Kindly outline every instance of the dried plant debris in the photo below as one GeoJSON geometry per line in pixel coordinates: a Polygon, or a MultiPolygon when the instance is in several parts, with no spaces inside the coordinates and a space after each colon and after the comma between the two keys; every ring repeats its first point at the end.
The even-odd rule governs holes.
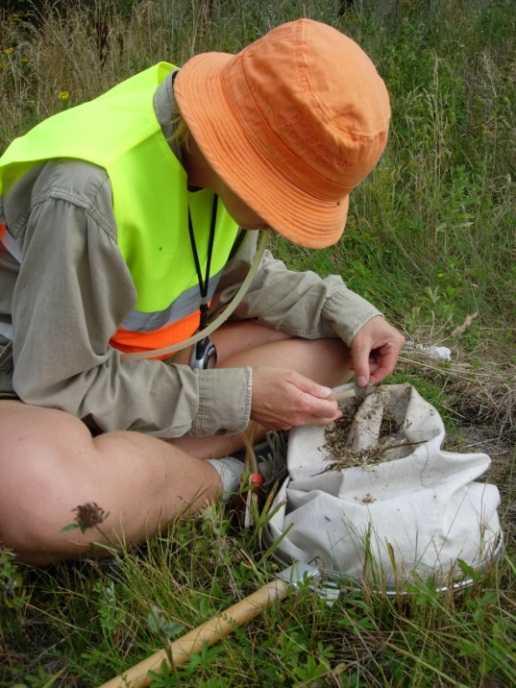
{"type": "Polygon", "coordinates": [[[403,441],[400,424],[389,414],[385,414],[382,420],[378,441],[376,445],[362,450],[353,450],[348,445],[351,425],[360,403],[353,406],[347,405],[343,412],[343,416],[335,422],[329,425],[325,431],[325,443],[323,448],[328,454],[326,458],[328,462],[322,473],[356,467],[373,471],[375,466],[385,461],[400,457],[394,453],[387,454],[391,450],[414,446],[423,443],[403,441]]]}
{"type": "Polygon", "coordinates": [[[382,418],[379,435],[381,439],[386,437],[395,436],[399,434],[401,430],[401,426],[394,417],[386,413],[385,413],[382,418]]]}
{"type": "Polygon", "coordinates": [[[360,502],[363,504],[370,504],[375,502],[376,498],[372,495],[370,493],[366,493],[363,497],[354,497],[355,500],[360,502]]]}
{"type": "Polygon", "coordinates": [[[351,425],[358,410],[363,402],[363,400],[357,397],[338,402],[339,408],[343,415],[334,423],[339,426],[339,433],[343,435],[348,433],[351,427],[351,425]]]}
{"type": "MultiPolygon", "coordinates": [[[[374,470],[375,466],[388,460],[401,457],[387,454],[390,450],[420,445],[424,442],[402,442],[398,444],[387,443],[378,445],[364,450],[354,451],[347,447],[339,446],[336,450],[333,446],[330,450],[331,454],[326,457],[328,462],[327,467],[321,472],[323,473],[357,467],[367,470],[374,470]]],[[[328,444],[324,446],[328,449],[328,444]]]]}
{"type": "Polygon", "coordinates": [[[477,356],[481,359],[481,363],[456,362],[452,364],[444,364],[436,362],[429,363],[413,358],[413,354],[400,356],[400,369],[438,383],[446,393],[451,405],[451,409],[461,420],[462,424],[491,424],[499,439],[512,446],[516,437],[516,367],[513,363],[490,361],[487,357],[488,353],[479,349],[477,356]]]}

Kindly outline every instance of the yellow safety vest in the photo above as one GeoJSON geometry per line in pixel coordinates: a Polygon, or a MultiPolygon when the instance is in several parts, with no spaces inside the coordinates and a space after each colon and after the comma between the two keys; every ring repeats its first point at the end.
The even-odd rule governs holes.
{"type": "MultiPolygon", "coordinates": [[[[80,159],[104,167],[111,183],[118,245],[130,272],[137,292],[135,308],[126,317],[110,343],[122,351],[143,351],[161,348],[184,340],[198,329],[200,297],[198,281],[188,233],[188,208],[191,213],[200,264],[206,266],[209,228],[213,194],[208,189],[188,192],[186,172],[165,139],[153,107],[153,97],[158,86],[176,68],[172,64],[160,63],[118,84],[99,97],[46,119],[23,136],[14,140],[0,159],[0,196],[7,193],[12,186],[34,166],[46,160],[60,158],[80,159]]],[[[220,272],[226,263],[238,232],[238,227],[219,199],[209,292],[214,293],[220,272]]]]}

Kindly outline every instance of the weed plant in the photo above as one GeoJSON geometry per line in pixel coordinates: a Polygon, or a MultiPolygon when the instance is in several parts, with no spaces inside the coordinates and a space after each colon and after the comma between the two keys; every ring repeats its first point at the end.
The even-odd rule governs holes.
{"type": "MultiPolygon", "coordinates": [[[[356,39],[372,56],[392,95],[393,119],[389,147],[375,173],[353,193],[346,237],[337,247],[317,252],[296,248],[276,238],[274,251],[294,268],[342,274],[349,286],[369,299],[417,339],[448,343],[483,360],[494,360],[503,375],[514,335],[514,147],[516,12],[512,0],[357,0],[353,3],[322,0],[249,0],[116,0],[103,2],[33,3],[16,3],[21,11],[14,13],[0,9],[0,149],[43,117],[93,97],[134,72],[162,59],[180,63],[201,50],[236,51],[276,24],[305,15],[331,23],[356,39]],[[476,312],[478,316],[465,331],[459,325],[476,312]]],[[[305,587],[224,642],[197,655],[183,669],[164,671],[154,677],[152,687],[192,686],[206,688],[253,686],[386,686],[494,688],[516,685],[513,546],[514,482],[509,453],[503,447],[494,476],[503,488],[507,554],[486,573],[474,573],[474,586],[455,595],[437,594],[430,585],[416,585],[409,597],[395,598],[365,590],[348,590],[331,608],[305,587]]],[[[0,686],[38,688],[96,686],[178,636],[273,578],[279,567],[260,545],[260,534],[235,528],[228,513],[214,507],[198,518],[178,523],[137,551],[116,553],[109,561],[87,561],[37,571],[16,563],[10,552],[0,550],[0,686]]],[[[456,431],[455,442],[467,451],[472,439],[463,437],[466,407],[458,404],[445,378],[424,374],[416,367],[398,373],[398,379],[416,384],[456,431]]]]}

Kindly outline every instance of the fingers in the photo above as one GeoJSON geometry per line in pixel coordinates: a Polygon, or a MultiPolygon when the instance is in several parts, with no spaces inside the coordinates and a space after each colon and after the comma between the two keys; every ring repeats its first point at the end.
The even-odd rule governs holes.
{"type": "Polygon", "coordinates": [[[317,398],[324,399],[330,396],[332,391],[328,386],[321,385],[310,379],[294,371],[292,371],[291,381],[296,387],[309,395],[317,398]]]}
{"type": "Polygon", "coordinates": [[[288,429],[292,427],[303,425],[326,425],[341,415],[337,402],[331,398],[331,389],[315,382],[294,371],[283,369],[263,367],[254,369],[253,376],[253,384],[251,417],[265,427],[269,429],[288,429]]]}
{"type": "Polygon", "coordinates": [[[295,372],[292,381],[299,395],[294,406],[297,408],[297,417],[294,423],[296,425],[326,425],[340,417],[342,415],[337,402],[331,397],[332,389],[326,386],[321,385],[310,379],[295,372]]]}
{"type": "Polygon", "coordinates": [[[352,365],[355,371],[358,386],[364,386],[369,383],[376,384],[380,382],[394,370],[397,360],[405,341],[404,336],[381,317],[375,317],[366,323],[355,336],[351,344],[351,351],[352,365]]]}
{"type": "Polygon", "coordinates": [[[331,394],[331,389],[325,386],[320,385],[312,380],[296,373],[291,379],[294,389],[294,397],[292,405],[292,409],[294,412],[293,425],[325,425],[335,420],[342,415],[337,402],[332,398],[328,398],[331,394]]]}
{"type": "Polygon", "coordinates": [[[299,400],[301,412],[306,416],[315,420],[328,419],[333,420],[342,415],[339,408],[337,401],[333,400],[322,400],[309,394],[303,393],[299,400]]]}
{"type": "Polygon", "coordinates": [[[391,344],[386,344],[378,350],[379,354],[378,359],[378,367],[371,376],[370,380],[371,384],[376,384],[382,381],[386,377],[392,373],[395,367],[401,349],[391,344]]]}
{"type": "Polygon", "coordinates": [[[360,387],[366,387],[370,380],[369,356],[370,352],[370,345],[361,344],[360,339],[355,338],[352,344],[351,351],[351,358],[352,366],[355,372],[357,383],[360,387]]]}

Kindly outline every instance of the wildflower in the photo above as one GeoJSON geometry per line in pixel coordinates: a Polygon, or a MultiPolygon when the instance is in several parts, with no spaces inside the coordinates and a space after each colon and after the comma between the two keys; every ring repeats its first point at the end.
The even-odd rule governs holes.
{"type": "Polygon", "coordinates": [[[5,48],[3,51],[4,54],[9,56],[10,55],[14,52],[14,48],[12,47],[7,47],[9,48],[5,48]]]}
{"type": "Polygon", "coordinates": [[[59,90],[58,96],[57,96],[59,100],[65,103],[69,100],[70,96],[70,94],[68,90],[61,90],[60,92],[59,90]]]}
{"type": "Polygon", "coordinates": [[[103,523],[109,515],[109,513],[104,511],[96,502],[91,502],[76,506],[72,511],[76,513],[75,520],[82,533],[88,529],[99,525],[103,523]]]}

